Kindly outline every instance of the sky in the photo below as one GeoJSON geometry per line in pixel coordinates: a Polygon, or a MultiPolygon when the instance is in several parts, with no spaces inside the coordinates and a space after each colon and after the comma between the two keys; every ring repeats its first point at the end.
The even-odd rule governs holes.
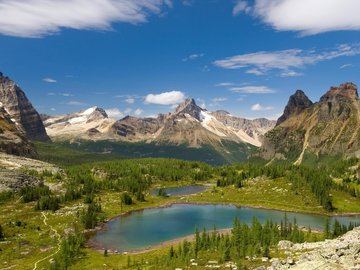
{"type": "Polygon", "coordinates": [[[198,104],[210,111],[222,109],[240,117],[255,118],[264,117],[274,119],[280,116],[289,97],[298,89],[304,90],[311,100],[316,101],[331,87],[350,81],[360,85],[360,27],[360,0],[137,0],[0,0],[0,71],[15,81],[24,91],[39,112],[54,115],[76,112],[94,106],[104,108],[111,117],[121,118],[127,115],[142,117],[152,117],[158,114],[171,111],[186,98],[194,98],[198,104]]]}

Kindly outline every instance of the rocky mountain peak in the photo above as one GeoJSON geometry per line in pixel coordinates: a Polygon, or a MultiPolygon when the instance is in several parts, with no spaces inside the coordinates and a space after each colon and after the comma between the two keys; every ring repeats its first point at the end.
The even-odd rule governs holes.
{"type": "Polygon", "coordinates": [[[341,84],[339,87],[331,87],[329,91],[324,95],[320,98],[320,102],[323,102],[331,100],[355,100],[359,99],[357,88],[357,86],[353,83],[349,82],[341,84]]]}
{"type": "Polygon", "coordinates": [[[13,81],[9,78],[0,73],[0,101],[9,114],[14,120],[17,124],[18,128],[23,132],[24,132],[29,139],[42,140],[50,140],[46,133],[45,128],[38,112],[34,108],[20,87],[13,81]]]}
{"type": "Polygon", "coordinates": [[[105,110],[96,106],[95,106],[93,107],[92,107],[80,112],[80,115],[85,117],[87,118],[87,122],[95,121],[109,118],[105,110]]]}
{"type": "Polygon", "coordinates": [[[195,118],[195,119],[200,120],[200,115],[202,110],[203,112],[203,109],[199,107],[196,103],[194,99],[186,99],[183,103],[179,104],[175,111],[175,114],[188,114],[195,118]]]}
{"type": "Polygon", "coordinates": [[[284,112],[282,116],[277,120],[276,126],[280,125],[282,123],[287,120],[290,116],[298,114],[313,105],[313,103],[306,95],[302,90],[297,90],[294,94],[290,96],[289,100],[284,110],[284,112]]]}

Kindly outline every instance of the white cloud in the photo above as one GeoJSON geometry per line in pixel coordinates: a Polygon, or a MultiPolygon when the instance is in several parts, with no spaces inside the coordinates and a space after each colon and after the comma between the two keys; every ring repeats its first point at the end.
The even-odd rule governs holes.
{"type": "Polygon", "coordinates": [[[124,113],[128,115],[132,112],[132,109],[130,108],[126,108],[128,109],[125,109],[124,113]]]}
{"type": "Polygon", "coordinates": [[[60,93],[58,94],[65,97],[69,97],[74,96],[73,94],[69,93],[60,93]]]}
{"type": "Polygon", "coordinates": [[[51,78],[44,78],[42,79],[44,82],[51,83],[56,83],[57,81],[55,79],[51,78]]]}
{"type": "Polygon", "coordinates": [[[195,60],[195,59],[203,57],[205,55],[202,53],[198,53],[200,54],[192,54],[182,59],[183,63],[184,62],[191,60],[195,60]]]}
{"type": "Polygon", "coordinates": [[[5,35],[21,37],[41,37],[57,33],[63,28],[93,30],[112,30],[112,23],[119,22],[135,24],[146,22],[149,16],[153,14],[161,14],[163,9],[172,6],[172,2],[168,0],[71,0],[0,0],[0,33],[5,35]]]}
{"type": "Polygon", "coordinates": [[[57,95],[53,92],[49,92],[48,95],[50,96],[52,96],[57,95]]]}
{"type": "Polygon", "coordinates": [[[340,65],[340,69],[348,68],[354,66],[351,64],[345,64],[341,66],[340,65]]]}
{"type": "Polygon", "coordinates": [[[171,105],[176,104],[181,102],[185,99],[185,95],[183,92],[179,91],[168,91],[170,92],[166,92],[158,94],[148,94],[145,98],[145,103],[153,104],[166,105],[171,105]]]}
{"type": "Polygon", "coordinates": [[[49,109],[54,112],[55,111],[57,110],[54,108],[49,109]]]}
{"type": "Polygon", "coordinates": [[[117,108],[111,108],[109,109],[105,109],[105,110],[107,114],[110,118],[120,119],[120,118],[124,117],[124,113],[117,108]]]}
{"type": "Polygon", "coordinates": [[[215,102],[222,102],[227,100],[227,98],[225,97],[215,97],[217,98],[213,98],[212,101],[215,102]]]}
{"type": "Polygon", "coordinates": [[[142,114],[143,112],[143,110],[139,108],[134,111],[134,115],[138,116],[142,114]]]}
{"type": "Polygon", "coordinates": [[[280,73],[280,77],[298,77],[303,75],[302,73],[291,70],[286,70],[280,73]]]}
{"type": "Polygon", "coordinates": [[[251,8],[246,1],[242,0],[238,0],[233,9],[233,15],[236,16],[243,12],[247,13],[251,11],[251,8]]]}
{"type": "Polygon", "coordinates": [[[219,83],[214,86],[219,87],[223,87],[236,85],[234,83],[230,82],[222,82],[224,83],[219,83]]]}
{"type": "Polygon", "coordinates": [[[270,106],[263,106],[259,104],[254,104],[253,106],[252,104],[251,110],[254,111],[264,111],[273,110],[274,108],[270,106]]]}
{"type": "Polygon", "coordinates": [[[135,99],[133,98],[129,98],[125,99],[125,102],[129,104],[133,104],[135,101],[135,99]]]}
{"type": "Polygon", "coordinates": [[[252,15],[279,31],[294,31],[299,32],[303,35],[312,35],[330,31],[349,30],[360,30],[360,16],[357,15],[360,8],[360,1],[356,0],[270,0],[256,0],[254,5],[251,8],[244,4],[240,4],[238,13],[244,11],[248,13],[251,11],[252,15]]]}
{"type": "Polygon", "coordinates": [[[82,106],[87,104],[79,101],[70,101],[66,103],[67,105],[76,106],[82,106]]]}
{"type": "Polygon", "coordinates": [[[271,89],[266,86],[244,86],[242,87],[233,87],[228,90],[230,90],[234,92],[245,94],[268,94],[275,93],[275,91],[271,89]]]}
{"type": "Polygon", "coordinates": [[[348,56],[348,57],[358,55],[360,54],[360,44],[343,44],[331,49],[320,52],[312,50],[306,51],[298,49],[291,49],[279,51],[262,51],[253,53],[237,55],[220,60],[215,61],[213,64],[221,68],[228,69],[250,68],[245,72],[248,73],[258,75],[264,75],[271,70],[281,70],[280,76],[285,74],[294,76],[298,76],[301,74],[293,70],[295,69],[304,68],[309,65],[313,65],[325,61],[331,60],[336,58],[348,56]]]}
{"type": "Polygon", "coordinates": [[[246,69],[245,73],[250,74],[257,75],[255,76],[260,76],[265,75],[265,72],[260,70],[256,68],[252,68],[247,70],[246,69]]]}

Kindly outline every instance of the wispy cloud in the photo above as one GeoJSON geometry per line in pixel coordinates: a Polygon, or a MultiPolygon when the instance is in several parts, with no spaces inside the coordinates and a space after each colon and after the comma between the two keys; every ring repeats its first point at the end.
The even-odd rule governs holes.
{"type": "Polygon", "coordinates": [[[265,111],[272,110],[275,108],[271,106],[263,106],[259,104],[254,104],[253,106],[252,104],[251,111],[265,111]]]}
{"type": "Polygon", "coordinates": [[[205,55],[202,53],[195,53],[197,54],[192,54],[182,59],[183,63],[184,62],[197,59],[202,57],[205,55]]]}
{"type": "Polygon", "coordinates": [[[215,102],[223,102],[227,100],[227,98],[225,97],[215,97],[217,98],[213,98],[212,101],[215,102]]]}
{"type": "Polygon", "coordinates": [[[161,14],[164,9],[172,6],[172,0],[96,0],[92,1],[86,0],[25,0],[0,0],[0,33],[5,35],[21,37],[41,37],[59,32],[62,28],[94,30],[112,30],[112,23],[119,22],[137,24],[146,22],[151,14],[161,14]]]}
{"type": "Polygon", "coordinates": [[[144,111],[140,108],[139,108],[135,110],[134,113],[135,116],[140,116],[143,112],[144,111]]]}
{"type": "Polygon", "coordinates": [[[219,106],[221,102],[227,101],[229,99],[225,97],[216,97],[210,100],[213,102],[209,104],[210,107],[219,106]]]}
{"type": "Polygon", "coordinates": [[[73,94],[69,93],[59,93],[60,96],[68,97],[75,96],[73,94]]]}
{"type": "Polygon", "coordinates": [[[48,78],[45,78],[41,79],[45,82],[50,83],[55,83],[58,81],[52,78],[46,77],[48,78]]]}
{"type": "Polygon", "coordinates": [[[181,102],[185,99],[185,95],[183,92],[179,91],[168,91],[170,92],[165,92],[158,94],[148,94],[145,98],[145,103],[151,104],[166,105],[170,105],[177,104],[181,102]]]}
{"type": "Polygon", "coordinates": [[[66,103],[66,105],[75,106],[82,106],[87,104],[79,101],[72,100],[74,101],[70,101],[66,103]]]}
{"type": "Polygon", "coordinates": [[[117,108],[108,108],[110,109],[105,109],[105,110],[107,114],[110,118],[120,119],[120,118],[124,117],[124,113],[117,108]]]}
{"type": "Polygon", "coordinates": [[[219,83],[214,86],[218,87],[222,87],[231,86],[235,85],[235,83],[229,82],[221,82],[223,83],[219,83]]]}
{"type": "Polygon", "coordinates": [[[230,90],[234,92],[245,94],[268,94],[275,93],[275,91],[266,86],[245,86],[241,87],[232,87],[228,90],[230,90]]]}
{"type": "Polygon", "coordinates": [[[314,65],[320,62],[326,61],[341,57],[348,57],[358,55],[360,54],[360,44],[342,44],[334,48],[320,52],[312,50],[305,51],[300,49],[293,49],[278,51],[262,51],[253,53],[237,55],[215,61],[214,65],[221,68],[228,69],[233,69],[248,68],[247,73],[258,75],[265,75],[271,70],[280,70],[280,76],[299,76],[302,74],[294,70],[301,68],[304,68],[309,65],[314,65]]]}
{"type": "Polygon", "coordinates": [[[339,67],[341,69],[348,68],[354,66],[351,64],[345,64],[339,67]]]}
{"type": "Polygon", "coordinates": [[[360,30],[360,18],[357,13],[360,9],[360,1],[356,0],[298,0],[255,0],[255,4],[251,6],[244,1],[238,2],[234,8],[233,13],[239,14],[241,12],[251,13],[255,17],[279,31],[294,31],[299,32],[303,35],[312,35],[330,31],[353,30],[360,30]]]}
{"type": "Polygon", "coordinates": [[[130,98],[126,98],[125,101],[125,102],[129,104],[133,104],[135,102],[135,98],[129,97],[130,98]]]}
{"type": "Polygon", "coordinates": [[[235,5],[233,9],[233,15],[236,16],[243,12],[248,13],[252,10],[252,9],[247,2],[247,1],[242,0],[238,0],[235,5]]]}
{"type": "Polygon", "coordinates": [[[303,73],[298,72],[291,70],[286,70],[282,72],[281,72],[279,76],[282,77],[298,77],[303,75],[303,73]]]}

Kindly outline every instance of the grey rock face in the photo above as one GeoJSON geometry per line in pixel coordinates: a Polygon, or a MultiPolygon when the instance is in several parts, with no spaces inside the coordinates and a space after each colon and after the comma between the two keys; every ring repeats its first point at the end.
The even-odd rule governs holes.
{"type": "Polygon", "coordinates": [[[25,135],[22,131],[18,129],[18,127],[11,117],[7,112],[4,107],[0,106],[0,152],[4,152],[10,154],[23,156],[30,157],[36,157],[37,155],[34,145],[27,139],[25,135]]]}
{"type": "Polygon", "coordinates": [[[20,87],[13,81],[7,77],[3,76],[0,76],[0,101],[14,120],[18,123],[20,129],[25,133],[26,137],[32,140],[37,140],[48,141],[50,140],[46,133],[45,128],[38,112],[34,108],[20,87]]]}

